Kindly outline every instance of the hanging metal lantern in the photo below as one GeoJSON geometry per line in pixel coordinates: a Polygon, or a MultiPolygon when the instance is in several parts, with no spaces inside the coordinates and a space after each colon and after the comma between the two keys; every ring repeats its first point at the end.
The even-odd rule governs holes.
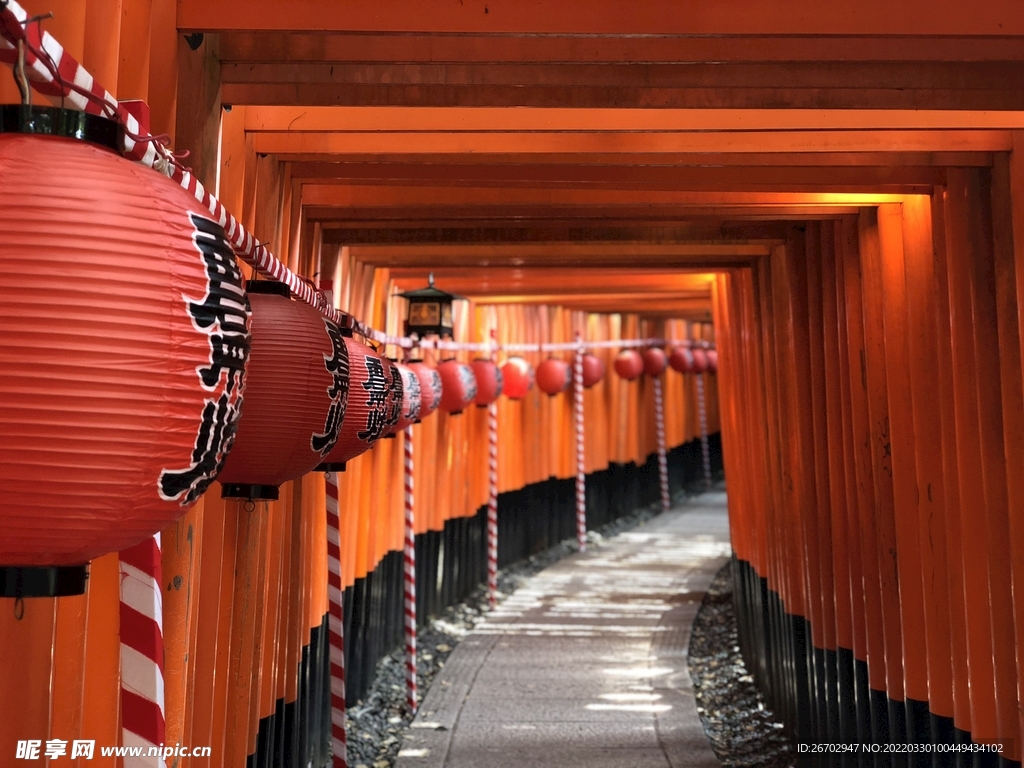
{"type": "Polygon", "coordinates": [[[452,358],[441,362],[437,368],[442,380],[443,391],[440,408],[452,415],[459,415],[466,406],[476,398],[478,389],[476,379],[471,367],[452,358]]]}
{"type": "Polygon", "coordinates": [[[504,382],[502,372],[495,363],[488,359],[479,358],[472,361],[471,365],[477,384],[477,394],[474,401],[478,407],[487,407],[496,400],[502,394],[504,382]]]}
{"type": "Polygon", "coordinates": [[[692,373],[694,368],[694,359],[693,354],[688,346],[681,345],[673,348],[669,357],[669,365],[676,371],[680,373],[692,373]]]}
{"type": "Polygon", "coordinates": [[[453,311],[452,304],[454,300],[464,298],[440,290],[434,287],[434,275],[430,273],[427,287],[398,294],[409,301],[405,331],[406,336],[416,335],[420,338],[430,335],[452,338],[453,333],[453,311]]]}
{"type": "Polygon", "coordinates": [[[658,347],[651,347],[643,350],[642,356],[644,367],[644,373],[649,376],[656,377],[661,375],[664,371],[666,367],[666,357],[664,351],[658,347]]]}
{"type": "Polygon", "coordinates": [[[623,349],[616,357],[614,364],[615,371],[622,378],[628,381],[636,380],[644,371],[644,362],[640,354],[633,349],[623,349]]]}
{"type": "Polygon", "coordinates": [[[603,379],[605,372],[605,367],[604,363],[601,359],[594,355],[587,353],[583,356],[582,362],[583,376],[582,376],[584,388],[591,388],[603,379]]]}
{"type": "Polygon", "coordinates": [[[278,499],[278,486],[312,471],[334,447],[345,414],[349,392],[349,355],[340,329],[307,303],[290,300],[288,287],[280,282],[250,281],[247,288],[252,308],[252,349],[247,381],[246,402],[234,447],[219,477],[224,498],[278,499]]]}
{"type": "Polygon", "coordinates": [[[402,401],[400,417],[396,427],[396,432],[404,429],[410,425],[419,421],[422,404],[422,387],[417,373],[409,365],[395,364],[402,381],[402,401]]]}
{"type": "Polygon", "coordinates": [[[440,405],[443,393],[443,387],[441,377],[437,369],[421,361],[410,361],[407,366],[414,371],[419,381],[421,402],[419,415],[416,421],[420,421],[434,412],[440,405]]]}
{"type": "Polygon", "coordinates": [[[556,358],[548,358],[538,366],[536,374],[537,387],[552,397],[566,390],[572,382],[572,375],[570,366],[563,360],[556,358]]]}
{"type": "Polygon", "coordinates": [[[360,455],[371,448],[375,442],[385,436],[387,429],[398,419],[393,415],[394,399],[390,361],[380,356],[370,347],[354,340],[343,332],[349,363],[349,392],[347,404],[336,442],[332,450],[324,456],[316,471],[337,472],[344,471],[346,462],[360,455]]]}
{"type": "Polygon", "coordinates": [[[99,555],[132,547],[173,522],[201,496],[221,468],[235,436],[249,351],[249,313],[240,272],[222,227],[187,193],[165,177],[117,156],[118,126],[100,118],[48,107],[0,107],[0,233],[0,508],[0,596],[28,597],[79,594],[84,592],[88,562],[99,555]]]}
{"type": "Polygon", "coordinates": [[[522,357],[514,356],[507,359],[502,367],[503,383],[503,393],[511,399],[518,400],[524,397],[532,389],[535,378],[535,373],[532,365],[522,357]]]}

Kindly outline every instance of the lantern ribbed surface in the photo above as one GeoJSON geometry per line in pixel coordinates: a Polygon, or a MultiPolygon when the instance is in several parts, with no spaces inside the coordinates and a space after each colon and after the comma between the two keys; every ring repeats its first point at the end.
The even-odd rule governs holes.
{"type": "Polygon", "coordinates": [[[385,436],[396,436],[398,429],[405,399],[404,390],[404,382],[397,363],[389,359],[385,358],[388,389],[386,401],[386,420],[385,436]]]}
{"type": "Polygon", "coordinates": [[[235,433],[249,344],[248,311],[239,271],[222,228],[181,188],[152,171],[81,140],[0,133],[0,174],[5,192],[0,200],[0,270],[0,566],[81,565],[96,556],[136,545],[180,516],[203,492],[219,470],[235,433]]]}
{"type": "Polygon", "coordinates": [[[252,292],[262,285],[254,282],[249,297],[252,308],[252,345],[247,380],[245,405],[234,446],[218,479],[224,485],[278,486],[312,471],[334,446],[347,401],[349,361],[346,348],[336,327],[308,304],[279,295],[252,292]]]}
{"type": "Polygon", "coordinates": [[[396,430],[401,430],[419,420],[422,403],[422,391],[420,381],[415,371],[407,365],[397,364],[396,367],[400,374],[403,388],[401,413],[396,430]]]}
{"type": "Polygon", "coordinates": [[[443,392],[443,386],[440,374],[437,369],[421,361],[409,362],[408,367],[415,372],[420,384],[420,395],[421,401],[419,419],[422,420],[434,412],[440,405],[443,392]]]}
{"type": "Polygon", "coordinates": [[[589,354],[582,355],[582,380],[584,388],[589,388],[597,384],[603,379],[605,372],[605,366],[603,361],[595,355],[589,354]]]}
{"type": "Polygon", "coordinates": [[[694,364],[694,359],[692,351],[687,346],[677,346],[671,352],[669,359],[669,365],[676,371],[680,373],[689,373],[693,372],[694,364]]]}
{"type": "Polygon", "coordinates": [[[556,358],[549,358],[540,363],[536,372],[536,380],[538,388],[551,396],[557,395],[568,388],[572,380],[572,372],[570,366],[563,360],[556,358]]]}
{"type": "Polygon", "coordinates": [[[477,383],[472,368],[453,359],[440,362],[438,369],[442,381],[443,391],[440,405],[441,409],[453,415],[461,412],[477,396],[477,383]]]}
{"type": "Polygon", "coordinates": [[[349,393],[347,405],[336,445],[324,458],[322,468],[340,469],[340,465],[368,450],[376,441],[384,436],[388,427],[389,403],[391,380],[390,361],[381,357],[371,348],[350,338],[345,338],[349,364],[349,393]]]}
{"type": "Polygon", "coordinates": [[[655,347],[651,347],[643,350],[642,357],[645,375],[655,377],[660,376],[664,371],[666,367],[666,357],[664,352],[661,348],[655,347]]]}
{"type": "Polygon", "coordinates": [[[623,349],[616,357],[614,361],[614,367],[617,374],[622,378],[626,380],[636,380],[644,371],[644,363],[640,354],[632,349],[623,349]]]}
{"type": "Polygon", "coordinates": [[[471,364],[477,384],[477,393],[475,399],[476,406],[485,407],[496,401],[503,391],[503,377],[501,369],[491,360],[481,358],[473,360],[471,364]]]}
{"type": "Polygon", "coordinates": [[[718,370],[718,357],[717,350],[713,349],[708,349],[706,353],[708,364],[708,373],[717,374],[718,370]]]}
{"type": "Polygon", "coordinates": [[[533,367],[522,357],[514,356],[507,359],[502,367],[503,383],[503,393],[511,399],[516,400],[522,399],[532,389],[535,379],[535,373],[533,367]]]}

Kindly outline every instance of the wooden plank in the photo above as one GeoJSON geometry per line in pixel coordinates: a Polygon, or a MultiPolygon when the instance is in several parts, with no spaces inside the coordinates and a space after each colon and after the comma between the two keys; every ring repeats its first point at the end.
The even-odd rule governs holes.
{"type": "Polygon", "coordinates": [[[197,49],[193,50],[183,36],[178,36],[178,86],[177,103],[190,105],[188,109],[175,110],[175,150],[189,150],[188,163],[197,179],[208,189],[216,189],[220,136],[221,102],[220,67],[218,56],[219,41],[215,35],[206,35],[197,49]]]}

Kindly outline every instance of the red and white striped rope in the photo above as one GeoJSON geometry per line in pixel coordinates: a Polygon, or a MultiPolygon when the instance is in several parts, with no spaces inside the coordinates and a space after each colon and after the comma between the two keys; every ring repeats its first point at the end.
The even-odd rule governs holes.
{"type": "Polygon", "coordinates": [[[584,399],[583,374],[583,356],[586,348],[581,334],[577,331],[575,345],[576,351],[574,362],[575,427],[576,435],[577,472],[576,477],[576,498],[577,534],[580,552],[586,551],[587,526],[586,519],[586,487],[585,464],[584,399]]]}
{"type": "Polygon", "coordinates": [[[329,635],[330,644],[329,656],[331,679],[331,723],[333,768],[347,768],[346,698],[345,683],[345,655],[344,632],[343,595],[340,556],[340,537],[339,496],[336,476],[332,473],[325,473],[326,489],[327,543],[328,561],[329,635]]]}
{"type": "Polygon", "coordinates": [[[706,488],[710,489],[712,486],[712,479],[706,410],[704,386],[704,374],[696,374],[696,383],[698,402],[698,410],[703,467],[706,488]]]}
{"type": "Polygon", "coordinates": [[[656,430],[660,486],[662,507],[665,511],[671,508],[671,502],[667,462],[665,431],[665,421],[662,382],[660,376],[653,379],[655,404],[656,430]]]}
{"type": "MultiPolygon", "coordinates": [[[[164,654],[162,620],[162,577],[160,533],[119,553],[120,589],[120,642],[122,746],[146,747],[163,746],[165,737],[164,654]]],[[[165,768],[163,757],[126,757],[125,768],[165,768]]]]}
{"type": "Polygon", "coordinates": [[[408,709],[414,715],[418,709],[416,582],[414,467],[413,427],[409,425],[404,431],[405,528],[404,551],[404,602],[407,702],[408,709]]]}
{"type": "MultiPolygon", "coordinates": [[[[493,609],[497,604],[498,582],[497,576],[498,570],[498,409],[497,400],[488,405],[488,440],[489,444],[488,475],[489,485],[487,523],[487,565],[488,605],[493,609]]],[[[492,349],[492,361],[496,362],[496,344],[492,349]]],[[[491,334],[493,340],[495,333],[493,328],[491,334]]]]}

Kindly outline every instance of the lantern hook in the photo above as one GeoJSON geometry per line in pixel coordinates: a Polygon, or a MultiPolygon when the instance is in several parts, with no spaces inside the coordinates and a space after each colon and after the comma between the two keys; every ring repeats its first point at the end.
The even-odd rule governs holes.
{"type": "Polygon", "coordinates": [[[23,597],[19,595],[15,600],[13,608],[13,614],[16,621],[21,621],[24,617],[25,609],[25,605],[23,597]]]}
{"type": "Polygon", "coordinates": [[[432,288],[433,286],[434,288],[434,274],[435,273],[431,272],[428,275],[428,286],[432,288]]]}
{"type": "Polygon", "coordinates": [[[250,499],[244,503],[243,508],[246,513],[252,514],[256,510],[256,506],[253,500],[250,499]]]}
{"type": "Polygon", "coordinates": [[[31,106],[31,91],[26,74],[25,67],[25,43],[23,39],[19,39],[17,45],[17,59],[13,73],[21,98],[23,106],[31,106]]]}

